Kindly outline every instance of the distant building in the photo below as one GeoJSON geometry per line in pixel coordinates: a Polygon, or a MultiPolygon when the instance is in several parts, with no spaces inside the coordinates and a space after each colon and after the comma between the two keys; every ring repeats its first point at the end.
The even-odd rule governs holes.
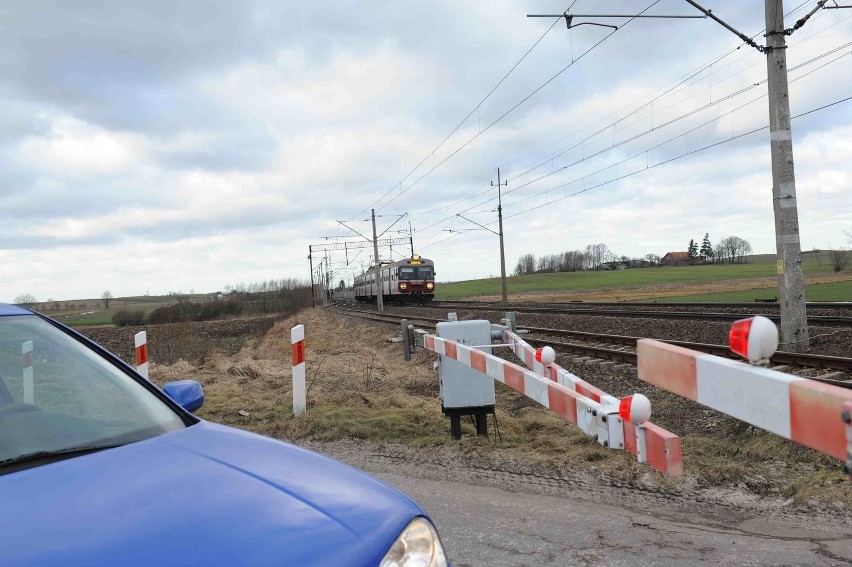
{"type": "Polygon", "coordinates": [[[608,271],[619,270],[623,270],[629,268],[628,262],[620,261],[615,261],[611,262],[605,262],[601,264],[603,270],[608,271]]]}
{"type": "Polygon", "coordinates": [[[687,265],[691,263],[691,259],[688,252],[667,252],[663,257],[660,262],[661,265],[668,266],[687,265]]]}

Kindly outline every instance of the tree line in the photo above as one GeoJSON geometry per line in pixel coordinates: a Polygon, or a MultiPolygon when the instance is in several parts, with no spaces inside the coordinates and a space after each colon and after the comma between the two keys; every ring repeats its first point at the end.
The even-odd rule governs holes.
{"type": "MultiPolygon", "coordinates": [[[[628,268],[657,266],[661,264],[662,257],[654,252],[640,258],[614,254],[605,243],[588,244],[584,249],[543,255],[537,257],[532,253],[523,254],[518,260],[513,272],[515,276],[539,273],[548,273],[601,270],[609,263],[624,264],[628,268]]],[[[705,262],[724,263],[744,263],[748,255],[752,254],[752,248],[749,242],[737,236],[724,237],[714,248],[710,240],[709,233],[706,233],[700,246],[692,238],[686,250],[692,264],[701,259],[705,262]]]]}

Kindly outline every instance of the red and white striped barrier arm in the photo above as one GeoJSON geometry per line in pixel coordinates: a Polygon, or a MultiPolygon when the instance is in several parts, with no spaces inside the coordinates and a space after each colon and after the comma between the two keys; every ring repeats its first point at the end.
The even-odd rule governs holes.
{"type": "Polygon", "coordinates": [[[145,378],[149,380],[149,363],[148,354],[147,335],[146,331],[141,331],[135,335],[135,352],[136,368],[137,372],[145,378]]]}
{"type": "MultiPolygon", "coordinates": [[[[638,428],[628,421],[624,421],[625,449],[637,456],[640,462],[646,462],[661,472],[669,476],[683,476],[681,438],[649,421],[638,428]],[[635,439],[635,443],[630,442],[635,439]]],[[[516,334],[506,329],[504,333],[504,341],[511,346],[515,354],[531,369],[538,375],[555,382],[599,403],[610,404],[619,402],[619,400],[552,362],[553,358],[548,355],[547,351],[550,347],[535,349],[516,334]],[[551,362],[547,366],[543,362],[551,362]]]]}
{"type": "Polygon", "coordinates": [[[293,411],[294,415],[300,415],[305,413],[306,409],[306,395],[305,376],[306,372],[305,351],[305,334],[304,325],[297,325],[291,329],[292,361],[292,379],[293,401],[293,411]]]}
{"type": "Polygon", "coordinates": [[[33,341],[26,341],[22,343],[23,393],[22,401],[26,404],[34,404],[34,388],[33,365],[32,355],[33,353],[33,341]]]}
{"type": "Polygon", "coordinates": [[[852,401],[852,390],[847,389],[699,352],[649,339],[642,339],[637,342],[638,370],[639,378],[660,388],[673,392],[716,410],[821,452],[843,460],[847,458],[847,437],[845,425],[839,418],[846,403],[852,401]]]}
{"type": "Polygon", "coordinates": [[[630,411],[634,401],[632,396],[622,400],[606,395],[593,399],[577,389],[548,378],[498,357],[463,344],[431,335],[424,335],[423,340],[426,349],[448,357],[487,375],[529,397],[576,425],[588,435],[595,436],[599,442],[613,449],[625,449],[637,456],[638,462],[646,462],[667,476],[682,476],[680,438],[645,421],[650,414],[650,407],[645,396],[636,396],[642,398],[647,406],[639,408],[634,412],[645,414],[634,419],[641,425],[635,425],[628,420],[633,418],[630,411]]]}

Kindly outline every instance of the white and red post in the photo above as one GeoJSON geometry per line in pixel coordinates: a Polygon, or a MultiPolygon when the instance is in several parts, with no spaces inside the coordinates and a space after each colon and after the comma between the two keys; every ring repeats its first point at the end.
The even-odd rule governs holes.
{"type": "Polygon", "coordinates": [[[306,391],[305,334],[304,325],[297,325],[291,329],[292,361],[292,380],[293,402],[293,412],[294,416],[304,414],[306,410],[306,391]]]}
{"type": "Polygon", "coordinates": [[[30,404],[34,404],[34,388],[33,365],[32,357],[33,351],[33,341],[25,341],[22,345],[23,386],[23,403],[30,404]]]}
{"type": "Polygon", "coordinates": [[[135,335],[135,350],[136,368],[137,372],[145,378],[150,380],[149,375],[149,361],[148,354],[147,335],[146,331],[141,331],[135,335]]]}

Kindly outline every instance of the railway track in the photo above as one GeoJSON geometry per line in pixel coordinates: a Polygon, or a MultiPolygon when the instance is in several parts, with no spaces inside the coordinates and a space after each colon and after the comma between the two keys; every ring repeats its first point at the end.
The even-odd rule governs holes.
{"type": "MultiPolygon", "coordinates": [[[[636,342],[640,337],[613,335],[537,327],[521,326],[532,334],[524,338],[532,345],[548,345],[557,349],[560,353],[635,365],[637,365],[636,342]],[[575,340],[571,343],[552,339],[556,337],[568,337],[575,340]]],[[[779,351],[771,358],[771,368],[781,371],[794,370],[799,376],[852,389],[852,380],[847,379],[852,372],[852,358],[813,354],[794,353],[779,351]]],[[[421,326],[434,329],[436,324],[446,320],[442,319],[412,315],[401,315],[381,314],[344,307],[337,305],[333,308],[338,312],[348,315],[378,322],[398,325],[401,320],[406,319],[421,326]]],[[[666,340],[667,343],[719,356],[738,359],[726,345],[722,345],[666,340]]]]}
{"type": "MultiPolygon", "coordinates": [[[[641,318],[686,319],[696,320],[735,321],[744,317],[746,313],[733,313],[686,311],[673,311],[638,309],[619,309],[588,307],[539,306],[510,304],[506,306],[498,303],[488,304],[475,304],[434,302],[424,307],[453,308],[478,311],[500,311],[509,310],[522,313],[588,315],[641,318]]],[[[852,317],[843,316],[808,315],[808,325],[815,326],[852,327],[852,317]]],[[[779,324],[781,316],[771,313],[751,313],[747,314],[760,314],[779,324]]]]}

